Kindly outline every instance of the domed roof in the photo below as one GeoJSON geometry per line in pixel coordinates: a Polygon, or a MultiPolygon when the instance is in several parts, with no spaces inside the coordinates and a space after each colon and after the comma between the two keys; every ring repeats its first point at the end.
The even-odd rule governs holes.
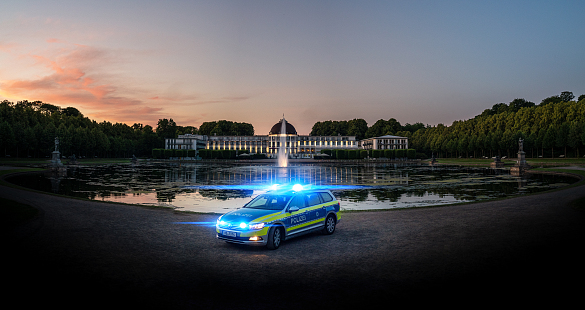
{"type": "MultiPolygon", "coordinates": [[[[271,129],[269,133],[269,135],[281,134],[282,122],[283,121],[280,121],[274,125],[271,129]]],[[[297,134],[297,132],[295,128],[291,123],[287,122],[286,123],[286,134],[298,135],[297,134]]]]}

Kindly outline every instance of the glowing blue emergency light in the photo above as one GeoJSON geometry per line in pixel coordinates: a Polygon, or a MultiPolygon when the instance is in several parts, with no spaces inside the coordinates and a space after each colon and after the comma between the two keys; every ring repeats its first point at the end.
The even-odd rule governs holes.
{"type": "Polygon", "coordinates": [[[303,186],[300,184],[295,184],[296,185],[293,185],[292,189],[294,190],[292,191],[298,192],[303,190],[303,186]]]}
{"type": "Polygon", "coordinates": [[[248,185],[244,184],[240,185],[195,185],[185,186],[182,188],[191,189],[214,190],[242,190],[265,191],[281,191],[292,190],[296,192],[307,190],[350,190],[369,189],[376,188],[376,186],[362,185],[351,185],[335,184],[325,185],[303,184],[298,184],[298,183],[291,186],[290,184],[252,185],[248,185]]]}

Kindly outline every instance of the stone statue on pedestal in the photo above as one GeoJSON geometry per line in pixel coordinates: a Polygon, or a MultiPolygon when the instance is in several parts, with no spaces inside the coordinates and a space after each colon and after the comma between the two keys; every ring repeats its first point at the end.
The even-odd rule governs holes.
{"type": "Polygon", "coordinates": [[[52,152],[52,158],[51,165],[54,167],[58,167],[63,165],[61,162],[60,158],[61,154],[59,151],[59,139],[57,136],[55,139],[55,151],[52,152]]]}
{"type": "Polygon", "coordinates": [[[525,159],[525,153],[523,150],[523,141],[524,141],[521,137],[518,142],[519,144],[518,159],[516,163],[511,169],[511,173],[514,174],[521,174],[527,170],[531,168],[527,163],[525,159]]]}

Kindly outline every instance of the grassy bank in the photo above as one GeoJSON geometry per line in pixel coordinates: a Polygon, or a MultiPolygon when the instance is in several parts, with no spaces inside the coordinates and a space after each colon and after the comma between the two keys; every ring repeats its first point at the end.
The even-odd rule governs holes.
{"type": "MultiPolygon", "coordinates": [[[[552,159],[536,158],[532,159],[528,157],[526,160],[528,164],[534,167],[545,167],[558,166],[585,165],[585,158],[556,158],[552,159]]],[[[492,159],[484,159],[462,158],[461,159],[455,158],[441,158],[436,160],[438,164],[456,165],[469,166],[480,166],[489,167],[494,160],[492,159]]],[[[506,159],[502,160],[506,167],[512,166],[516,163],[516,159],[514,158],[512,159],[506,159]]]]}
{"type": "Polygon", "coordinates": [[[0,185],[12,187],[14,185],[5,181],[4,181],[3,177],[4,175],[17,173],[26,172],[42,171],[45,169],[37,168],[13,168],[15,169],[0,170],[0,185]]]}
{"type": "Polygon", "coordinates": [[[28,205],[24,204],[11,200],[0,197],[0,205],[2,206],[0,209],[0,230],[7,231],[33,218],[39,214],[39,210],[35,208],[28,205]]]}
{"type": "MultiPolygon", "coordinates": [[[[24,166],[29,165],[45,165],[51,163],[50,159],[21,158],[0,158],[0,165],[24,166]]],[[[86,165],[93,164],[99,164],[122,163],[131,163],[131,158],[83,158],[77,160],[78,164],[82,164],[86,165]]],[[[69,159],[63,159],[60,161],[64,164],[68,163],[69,159]]]]}

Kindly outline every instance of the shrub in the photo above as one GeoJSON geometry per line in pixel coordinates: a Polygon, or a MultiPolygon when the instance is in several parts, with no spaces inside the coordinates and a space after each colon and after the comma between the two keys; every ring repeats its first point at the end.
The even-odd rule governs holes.
{"type": "Polygon", "coordinates": [[[350,159],[358,159],[359,155],[359,150],[347,150],[347,158],[350,159]]]}
{"type": "Polygon", "coordinates": [[[395,152],[395,158],[405,158],[406,152],[406,150],[402,149],[396,149],[395,152]]]}
{"type": "Polygon", "coordinates": [[[163,149],[158,148],[156,149],[152,149],[152,157],[155,159],[161,159],[163,155],[163,149]]]}
{"type": "Polygon", "coordinates": [[[363,159],[365,159],[368,155],[368,151],[366,150],[360,150],[360,157],[358,158],[363,159]]]}
{"type": "Polygon", "coordinates": [[[416,154],[417,154],[415,149],[407,149],[406,153],[408,154],[406,155],[408,159],[414,159],[416,158],[416,154]]]}

